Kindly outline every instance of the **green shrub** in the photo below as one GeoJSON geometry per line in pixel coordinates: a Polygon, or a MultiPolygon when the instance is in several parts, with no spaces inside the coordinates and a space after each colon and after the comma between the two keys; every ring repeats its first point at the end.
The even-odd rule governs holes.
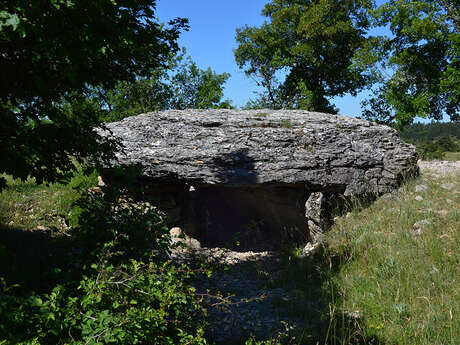
{"type": "Polygon", "coordinates": [[[194,272],[185,267],[178,267],[167,259],[171,243],[168,229],[164,223],[164,217],[148,204],[135,202],[129,195],[122,195],[119,188],[105,188],[84,194],[77,202],[73,214],[74,228],[70,234],[74,249],[71,256],[63,257],[63,261],[68,261],[67,266],[61,263],[60,267],[67,267],[66,272],[62,272],[62,281],[44,293],[18,291],[17,286],[7,285],[2,279],[0,287],[0,344],[205,344],[202,312],[193,288],[185,283],[194,272]]]}
{"type": "Polygon", "coordinates": [[[444,154],[444,151],[442,147],[438,145],[434,142],[429,142],[427,143],[418,144],[417,146],[418,152],[420,156],[421,159],[425,160],[442,159],[444,154]]]}
{"type": "Polygon", "coordinates": [[[432,140],[424,139],[412,140],[408,140],[416,146],[421,159],[427,160],[438,159],[445,159],[445,152],[456,152],[460,150],[460,146],[457,142],[453,136],[444,135],[432,140]]]}
{"type": "MultiPolygon", "coordinates": [[[[105,344],[109,343],[124,344],[204,344],[203,328],[199,321],[200,310],[194,298],[194,289],[184,284],[184,268],[178,269],[169,262],[158,264],[152,262],[146,263],[141,261],[131,260],[117,266],[110,265],[105,259],[91,267],[92,274],[85,276],[76,286],[72,283],[55,286],[50,294],[40,295],[33,294],[27,298],[14,297],[9,289],[4,287],[0,299],[0,311],[4,318],[0,326],[0,342],[4,339],[10,344],[105,344]]],[[[110,252],[109,245],[105,250],[106,255],[110,252]]]]}
{"type": "Polygon", "coordinates": [[[171,243],[168,227],[165,224],[165,217],[148,203],[137,202],[128,196],[124,196],[117,190],[104,188],[100,191],[95,191],[84,195],[76,202],[72,212],[72,219],[71,223],[73,227],[72,235],[78,243],[82,251],[82,261],[92,260],[105,243],[113,243],[116,251],[123,254],[116,258],[141,258],[145,255],[149,256],[152,251],[156,251],[158,257],[167,256],[171,243]]]}
{"type": "Polygon", "coordinates": [[[435,140],[437,146],[441,147],[443,151],[446,151],[455,152],[460,150],[460,145],[458,145],[453,137],[444,135],[435,140]]]}

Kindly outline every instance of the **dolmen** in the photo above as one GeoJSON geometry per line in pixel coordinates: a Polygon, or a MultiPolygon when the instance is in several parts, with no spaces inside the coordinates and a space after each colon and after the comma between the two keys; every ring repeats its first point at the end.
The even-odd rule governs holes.
{"type": "MultiPolygon", "coordinates": [[[[179,226],[189,235],[199,239],[203,246],[230,246],[235,249],[248,250],[273,250],[289,244],[301,244],[318,241],[330,226],[334,217],[343,213],[349,204],[369,200],[398,188],[405,178],[418,174],[416,147],[402,141],[395,130],[386,126],[350,117],[296,110],[174,110],[146,113],[108,124],[104,135],[112,135],[119,139],[125,148],[118,153],[114,166],[140,166],[138,181],[143,196],[167,214],[171,226],[179,226]]],[[[103,173],[104,182],[114,178],[113,167],[107,167],[103,173]]]]}

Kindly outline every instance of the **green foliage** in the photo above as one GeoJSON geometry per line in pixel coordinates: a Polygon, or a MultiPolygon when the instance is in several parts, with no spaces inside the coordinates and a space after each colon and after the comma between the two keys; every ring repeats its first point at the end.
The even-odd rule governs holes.
{"type": "Polygon", "coordinates": [[[179,64],[177,71],[171,78],[172,98],[170,108],[175,109],[185,109],[189,108],[196,109],[219,108],[231,108],[229,100],[222,101],[223,93],[223,86],[230,76],[228,73],[217,74],[209,68],[205,70],[199,69],[195,63],[189,58],[185,58],[183,63],[179,64]]]}
{"type": "Polygon", "coordinates": [[[431,141],[437,139],[442,136],[448,136],[452,137],[456,140],[460,140],[460,122],[433,122],[428,124],[420,123],[415,123],[404,127],[399,130],[399,133],[402,139],[407,140],[412,142],[421,141],[431,141]]]}
{"type": "Polygon", "coordinates": [[[424,142],[426,143],[421,143],[417,145],[417,151],[421,159],[426,160],[433,160],[437,159],[438,160],[442,159],[444,155],[444,151],[442,147],[436,144],[438,143],[435,142],[424,142]]]}
{"type": "Polygon", "coordinates": [[[334,0],[299,0],[289,1],[273,0],[264,7],[262,14],[270,19],[259,28],[246,26],[237,30],[238,47],[235,51],[235,59],[240,68],[244,69],[247,75],[257,80],[258,84],[265,89],[265,93],[261,94],[259,99],[247,105],[248,108],[295,108],[336,113],[336,109],[329,103],[328,98],[349,93],[353,95],[365,86],[368,79],[360,65],[354,63],[353,56],[366,41],[365,34],[369,24],[366,9],[371,7],[373,1],[359,0],[338,1],[334,0]],[[283,82],[277,81],[280,75],[286,76],[283,82]]]}
{"type": "Polygon", "coordinates": [[[108,91],[99,86],[90,97],[100,105],[102,114],[101,119],[105,122],[119,121],[126,117],[139,114],[145,112],[163,109],[168,107],[168,100],[172,94],[167,85],[161,81],[161,74],[164,70],[158,70],[148,77],[139,78],[134,82],[128,82],[124,81],[117,84],[114,89],[108,91]]]}
{"type": "Polygon", "coordinates": [[[364,117],[386,123],[396,122],[400,125],[410,124],[416,116],[440,120],[446,113],[453,122],[459,120],[460,70],[460,35],[458,23],[459,13],[458,6],[449,0],[442,1],[422,0],[415,1],[403,0],[392,0],[385,3],[373,12],[374,26],[389,26],[393,37],[373,37],[358,59],[364,65],[370,66],[378,86],[374,91],[373,99],[363,102],[364,110],[364,117]]]}
{"type": "Polygon", "coordinates": [[[171,54],[167,64],[163,67],[151,71],[149,75],[137,78],[132,82],[124,81],[120,82],[112,89],[105,89],[101,86],[93,88],[87,93],[86,102],[94,105],[104,122],[119,121],[126,117],[152,111],[157,111],[169,109],[197,109],[220,108],[232,108],[230,100],[222,101],[224,85],[231,75],[227,73],[218,74],[210,69],[202,70],[187,55],[184,48],[181,53],[177,55],[171,54]]]}
{"type": "MultiPolygon", "coordinates": [[[[185,267],[178,267],[167,259],[171,243],[168,229],[164,224],[164,217],[154,208],[144,203],[135,202],[127,190],[105,188],[101,190],[93,189],[76,202],[77,220],[72,231],[67,234],[69,243],[65,247],[72,255],[67,252],[52,264],[57,265],[54,276],[58,280],[47,281],[49,292],[23,289],[2,279],[0,287],[0,343],[11,344],[103,344],[107,343],[126,344],[205,344],[201,309],[193,289],[185,283],[191,277],[192,271],[185,267]]],[[[47,277],[43,271],[41,277],[47,277]]]]}
{"type": "Polygon", "coordinates": [[[292,126],[291,122],[289,122],[291,121],[287,119],[283,119],[281,122],[282,127],[289,128],[293,127],[292,126]]]}
{"type": "Polygon", "coordinates": [[[455,152],[460,151],[460,145],[452,137],[448,136],[442,136],[432,141],[418,141],[415,143],[417,147],[419,153],[422,159],[444,159],[444,152],[455,152]]]}
{"type": "MultiPolygon", "coordinates": [[[[72,1],[68,0],[38,1],[13,0],[0,2],[0,43],[2,50],[0,57],[0,74],[5,82],[0,85],[0,120],[2,124],[0,135],[0,173],[6,173],[24,179],[31,175],[39,182],[68,180],[76,164],[87,159],[108,161],[117,146],[111,139],[103,139],[93,129],[99,125],[99,115],[94,106],[86,101],[83,95],[89,88],[101,85],[108,90],[121,81],[133,81],[137,75],[145,75],[166,63],[171,53],[178,50],[176,42],[180,31],[187,28],[186,19],[172,20],[168,26],[160,25],[154,17],[156,0],[126,1],[92,0],[72,1]],[[62,103],[71,98],[73,117],[62,103]],[[31,120],[35,124],[28,127],[31,120]]],[[[0,177],[0,189],[6,181],[0,177]]]]}
{"type": "Polygon", "coordinates": [[[416,145],[419,154],[422,159],[443,159],[445,155],[445,152],[453,152],[460,151],[460,123],[453,122],[449,123],[433,122],[434,123],[426,124],[418,123],[406,126],[399,131],[402,138],[403,139],[415,145],[416,145]]]}
{"type": "Polygon", "coordinates": [[[254,336],[250,337],[247,341],[246,339],[245,345],[263,345],[292,344],[296,344],[296,338],[291,333],[292,329],[293,328],[288,325],[284,323],[285,330],[281,331],[280,331],[273,337],[267,340],[259,340],[254,336]]]}
{"type": "Polygon", "coordinates": [[[439,146],[445,151],[452,151],[450,152],[458,151],[460,148],[460,146],[451,138],[453,137],[445,136],[441,136],[443,137],[439,137],[436,141],[439,146]]]}
{"type": "Polygon", "coordinates": [[[70,284],[56,286],[49,294],[41,295],[33,294],[27,298],[15,297],[11,288],[3,286],[0,301],[0,308],[3,318],[0,328],[0,339],[6,340],[8,344],[103,344],[107,343],[128,344],[146,343],[165,344],[205,344],[203,337],[203,329],[197,324],[199,309],[194,299],[194,290],[184,284],[184,269],[178,269],[170,263],[156,263],[131,260],[116,266],[109,264],[103,255],[109,255],[111,243],[107,243],[100,258],[101,262],[93,264],[87,276],[82,278],[78,285],[70,284]]]}

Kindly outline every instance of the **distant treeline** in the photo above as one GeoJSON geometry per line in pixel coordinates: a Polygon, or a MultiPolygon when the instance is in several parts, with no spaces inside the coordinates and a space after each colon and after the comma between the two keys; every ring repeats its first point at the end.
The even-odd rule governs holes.
{"type": "Polygon", "coordinates": [[[415,145],[422,159],[441,159],[445,158],[445,152],[460,152],[460,122],[433,122],[428,124],[418,123],[408,125],[399,131],[401,138],[406,141],[415,145]]]}
{"type": "Polygon", "coordinates": [[[457,140],[460,140],[460,122],[434,122],[426,124],[420,123],[415,123],[407,126],[403,128],[400,132],[402,139],[413,142],[424,141],[432,141],[441,137],[447,136],[452,137],[457,140]]]}

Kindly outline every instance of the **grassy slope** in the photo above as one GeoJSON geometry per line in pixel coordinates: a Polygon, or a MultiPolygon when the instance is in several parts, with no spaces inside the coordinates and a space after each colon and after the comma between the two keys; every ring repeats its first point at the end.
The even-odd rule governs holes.
{"type": "Polygon", "coordinates": [[[0,225],[6,225],[24,230],[32,230],[43,227],[48,229],[61,231],[65,230],[64,220],[69,217],[69,213],[73,203],[79,196],[81,191],[97,184],[97,175],[93,174],[88,177],[78,173],[67,186],[57,183],[49,185],[37,185],[32,178],[24,182],[7,177],[8,187],[0,195],[0,225]]]}
{"type": "Polygon", "coordinates": [[[373,335],[384,344],[460,344],[460,175],[453,177],[442,177],[427,174],[418,180],[407,183],[399,192],[396,198],[383,197],[370,207],[338,221],[328,236],[329,254],[338,256],[341,261],[340,271],[333,279],[341,297],[334,307],[352,311],[358,311],[361,316],[361,334],[369,340],[373,335]],[[419,235],[415,223],[424,220],[429,220],[428,224],[422,226],[419,235]]]}
{"type": "Polygon", "coordinates": [[[47,282],[51,282],[54,270],[62,260],[62,256],[66,256],[67,242],[68,221],[72,217],[71,210],[73,202],[77,200],[81,192],[90,186],[97,184],[97,176],[93,175],[88,177],[78,174],[68,185],[56,184],[37,186],[33,180],[22,182],[8,177],[8,187],[0,195],[0,283],[3,278],[8,284],[18,284],[24,289],[38,291],[48,286],[47,282]]]}

